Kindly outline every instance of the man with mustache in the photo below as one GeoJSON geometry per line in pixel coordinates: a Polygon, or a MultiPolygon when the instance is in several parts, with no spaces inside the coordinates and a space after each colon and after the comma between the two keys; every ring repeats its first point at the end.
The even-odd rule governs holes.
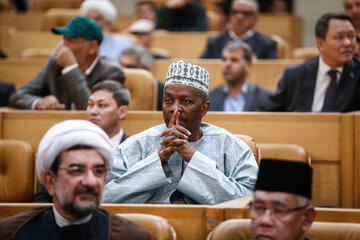
{"type": "Polygon", "coordinates": [[[360,69],[360,64],[357,58],[354,58],[354,54],[356,42],[356,37],[355,26],[352,20],[346,13],[340,12],[332,12],[323,15],[317,22],[315,27],[316,39],[316,43],[321,56],[308,60],[301,64],[287,67],[284,72],[279,82],[276,92],[270,96],[261,109],[269,111],[291,111],[314,112],[346,112],[360,109],[360,81],[359,77],[360,69]]]}
{"type": "Polygon", "coordinates": [[[253,199],[249,204],[249,214],[251,218],[251,239],[255,240],[260,239],[274,239],[281,240],[285,239],[302,240],[311,240],[304,236],[304,234],[310,227],[315,219],[316,213],[314,208],[311,203],[312,187],[312,169],[307,163],[290,161],[286,161],[271,159],[262,159],[260,163],[258,178],[256,184],[253,199]]]}
{"type": "Polygon", "coordinates": [[[95,239],[151,239],[149,233],[138,225],[118,216],[99,209],[102,197],[107,171],[111,168],[113,161],[112,145],[106,133],[93,123],[85,120],[68,120],[52,126],[41,140],[38,149],[36,163],[37,174],[41,183],[46,187],[53,199],[53,206],[36,208],[25,212],[0,222],[0,239],[38,239],[95,239]]]}
{"type": "Polygon", "coordinates": [[[181,61],[170,64],[165,82],[163,106],[163,116],[165,123],[151,128],[129,138],[115,149],[115,155],[116,159],[113,167],[108,176],[108,182],[105,186],[104,193],[104,202],[127,203],[151,203],[214,204],[251,195],[255,184],[258,167],[253,154],[248,145],[224,129],[201,121],[211,104],[208,100],[209,74],[207,70],[199,66],[181,61]]]}

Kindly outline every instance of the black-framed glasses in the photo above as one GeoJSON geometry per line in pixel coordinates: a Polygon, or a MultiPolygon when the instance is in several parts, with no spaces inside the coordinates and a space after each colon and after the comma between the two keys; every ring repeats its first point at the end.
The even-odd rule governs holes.
{"type": "Polygon", "coordinates": [[[289,214],[293,212],[302,210],[308,207],[308,203],[307,205],[294,208],[288,208],[284,206],[273,206],[269,208],[267,207],[262,203],[251,202],[247,204],[249,208],[249,213],[252,218],[257,218],[263,215],[268,210],[270,210],[270,214],[276,218],[280,220],[289,214]]]}
{"type": "Polygon", "coordinates": [[[233,10],[232,11],[231,9],[231,13],[232,15],[236,15],[240,14],[246,17],[248,17],[255,16],[256,14],[256,12],[250,11],[233,10]]]}
{"type": "MultiPolygon", "coordinates": [[[[60,168],[59,166],[58,170],[65,170],[70,176],[77,177],[85,175],[89,170],[86,166],[82,165],[71,165],[70,167],[66,168],[60,168]]],[[[107,173],[108,170],[105,165],[98,165],[100,166],[95,166],[92,168],[90,168],[94,176],[99,177],[105,177],[107,173]]]]}

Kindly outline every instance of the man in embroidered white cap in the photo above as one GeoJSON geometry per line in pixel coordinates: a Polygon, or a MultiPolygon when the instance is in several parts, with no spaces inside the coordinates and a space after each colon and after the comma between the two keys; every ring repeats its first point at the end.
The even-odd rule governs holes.
{"type": "Polygon", "coordinates": [[[117,18],[117,10],[113,4],[110,0],[85,0],[80,7],[81,14],[88,17],[92,18],[97,21],[102,31],[104,38],[100,46],[99,53],[100,56],[105,56],[117,60],[119,60],[124,50],[132,46],[132,42],[129,38],[121,36],[114,34],[110,34],[110,28],[117,18]]]}
{"type": "Polygon", "coordinates": [[[206,114],[210,104],[208,100],[209,74],[207,70],[199,66],[181,61],[177,61],[169,66],[164,89],[163,114],[165,123],[151,128],[129,138],[116,148],[114,165],[108,176],[108,182],[105,186],[104,193],[104,202],[129,203],[153,203],[214,204],[250,195],[253,191],[258,169],[254,156],[248,145],[224,129],[201,121],[206,114]]]}
{"type": "Polygon", "coordinates": [[[53,199],[54,207],[43,207],[30,210],[0,222],[0,239],[34,239],[38,240],[49,239],[151,239],[149,233],[139,226],[123,218],[99,209],[101,201],[107,170],[112,167],[113,157],[112,146],[106,133],[96,125],[86,120],[68,120],[52,126],[41,140],[38,149],[36,163],[37,174],[41,183],[45,185],[53,199]]]}

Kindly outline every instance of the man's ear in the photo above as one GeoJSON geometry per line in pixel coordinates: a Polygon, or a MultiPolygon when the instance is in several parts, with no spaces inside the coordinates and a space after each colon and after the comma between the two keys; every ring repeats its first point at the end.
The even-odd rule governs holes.
{"type": "Polygon", "coordinates": [[[45,187],[50,195],[53,196],[55,192],[55,177],[56,177],[53,171],[51,170],[46,170],[42,175],[42,180],[45,187]]]}
{"type": "Polygon", "coordinates": [[[302,225],[302,229],[304,232],[308,230],[311,226],[313,222],[314,221],[316,216],[316,212],[313,206],[308,206],[305,210],[304,217],[302,225]]]}
{"type": "Polygon", "coordinates": [[[209,101],[205,101],[202,105],[201,113],[201,117],[204,117],[206,114],[210,106],[210,102],[209,101]]]}
{"type": "Polygon", "coordinates": [[[120,120],[124,120],[126,118],[129,108],[128,106],[124,105],[123,105],[119,107],[119,112],[120,110],[119,114],[119,118],[120,120]]]}
{"type": "Polygon", "coordinates": [[[97,53],[99,46],[98,42],[95,40],[89,42],[90,45],[89,52],[91,55],[97,53]]]}
{"type": "Polygon", "coordinates": [[[321,37],[316,37],[316,41],[317,47],[320,53],[322,52],[323,48],[324,39],[320,38],[321,37]]]}

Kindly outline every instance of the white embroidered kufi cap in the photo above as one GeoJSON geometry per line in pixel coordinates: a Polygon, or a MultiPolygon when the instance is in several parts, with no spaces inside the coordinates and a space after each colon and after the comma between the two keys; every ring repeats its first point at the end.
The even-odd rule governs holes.
{"type": "Polygon", "coordinates": [[[87,120],[67,120],[56,124],[47,131],[40,142],[37,153],[36,166],[37,174],[40,181],[42,184],[42,173],[45,171],[50,169],[56,158],[61,152],[77,145],[83,145],[96,148],[98,152],[102,155],[108,168],[112,168],[113,158],[113,147],[106,133],[101,128],[87,120]]]}
{"type": "Polygon", "coordinates": [[[165,83],[165,87],[171,84],[179,84],[191,86],[196,88],[208,94],[209,90],[209,72],[204,68],[200,66],[182,61],[178,61],[173,63],[169,66],[167,74],[165,83]]]}
{"type": "Polygon", "coordinates": [[[117,16],[117,10],[111,1],[107,0],[86,0],[81,4],[80,9],[82,15],[85,16],[88,11],[92,10],[99,11],[103,17],[106,21],[112,23],[116,20],[117,16]]]}

